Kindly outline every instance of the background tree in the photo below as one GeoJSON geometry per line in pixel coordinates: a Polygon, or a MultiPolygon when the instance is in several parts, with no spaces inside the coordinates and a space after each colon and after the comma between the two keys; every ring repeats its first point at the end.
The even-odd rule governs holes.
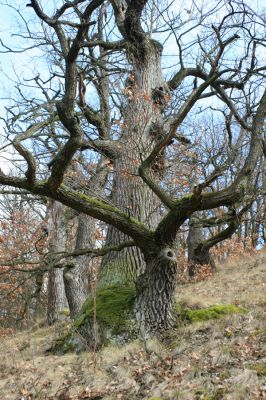
{"type": "Polygon", "coordinates": [[[2,328],[20,328],[28,326],[36,319],[36,317],[42,314],[45,308],[45,297],[42,295],[41,290],[43,283],[43,275],[40,275],[36,270],[39,266],[41,255],[45,248],[47,239],[46,230],[46,223],[40,209],[31,207],[32,200],[36,204],[36,200],[25,195],[21,199],[21,194],[7,194],[2,196],[1,209],[0,258],[1,271],[0,274],[0,288],[1,306],[0,311],[2,328]],[[27,224],[30,219],[32,224],[27,224]]]}

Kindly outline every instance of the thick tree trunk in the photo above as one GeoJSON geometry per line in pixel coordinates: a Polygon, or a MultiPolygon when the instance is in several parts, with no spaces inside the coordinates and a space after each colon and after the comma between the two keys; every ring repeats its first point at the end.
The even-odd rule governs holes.
{"type": "MultiPolygon", "coordinates": [[[[66,307],[67,303],[65,293],[63,274],[63,270],[58,268],[49,271],[48,276],[48,285],[47,294],[48,298],[47,315],[47,321],[49,325],[53,324],[55,322],[60,319],[60,313],[62,309],[66,307]]],[[[60,252],[61,251],[65,251],[66,241],[67,238],[66,227],[63,210],[64,206],[60,203],[55,201],[51,201],[49,209],[48,226],[48,241],[49,251],[52,253],[60,252]]]]}
{"type": "MultiPolygon", "coordinates": [[[[162,120],[162,112],[166,105],[168,92],[165,87],[161,66],[161,48],[158,43],[150,41],[147,45],[147,54],[141,60],[134,56],[132,72],[126,83],[125,90],[128,103],[122,116],[124,128],[122,134],[120,156],[114,161],[114,181],[112,195],[113,203],[132,216],[151,227],[156,226],[159,218],[159,202],[156,196],[138,176],[138,167],[151,150],[154,144],[163,133],[162,120]]],[[[109,282],[134,282],[137,276],[144,271],[145,265],[144,259],[140,251],[135,247],[118,252],[112,252],[103,259],[100,275],[100,280],[105,284],[109,282]]],[[[106,245],[115,245],[130,238],[111,226],[108,229],[106,245]]],[[[163,170],[163,163],[161,159],[161,165],[157,165],[157,172],[163,170]]]]}
{"type": "Polygon", "coordinates": [[[117,284],[113,286],[101,288],[96,291],[95,296],[91,295],[84,304],[80,313],[74,322],[71,330],[68,335],[58,342],[54,350],[57,352],[64,352],[70,350],[80,351],[89,349],[94,350],[100,349],[103,344],[110,340],[114,343],[124,343],[137,337],[145,339],[152,336],[161,334],[175,326],[176,318],[174,307],[174,294],[176,286],[177,262],[176,253],[172,247],[165,247],[159,250],[154,246],[152,254],[148,246],[145,252],[146,267],[144,272],[137,278],[136,287],[128,285],[117,284]]]}
{"type": "Polygon", "coordinates": [[[176,320],[173,309],[174,301],[174,293],[176,285],[177,263],[176,255],[173,249],[165,247],[155,258],[148,261],[146,269],[144,273],[140,275],[137,281],[137,290],[135,304],[135,312],[137,323],[138,321],[141,336],[145,338],[153,334],[163,333],[166,330],[174,327],[176,320]]]}
{"type": "MultiPolygon", "coordinates": [[[[166,108],[169,97],[169,93],[163,78],[161,63],[161,45],[151,40],[147,40],[145,57],[141,54],[130,54],[132,66],[132,71],[125,85],[125,92],[127,104],[121,117],[122,129],[118,156],[114,160],[114,174],[112,194],[112,202],[122,210],[127,213],[129,217],[133,216],[150,227],[155,227],[160,219],[160,201],[139,176],[138,168],[154,146],[164,135],[162,111],[166,108]]],[[[118,252],[111,252],[103,258],[98,276],[97,289],[99,293],[109,286],[114,287],[114,292],[120,288],[128,287],[140,277],[137,282],[137,294],[135,308],[136,317],[142,334],[162,331],[174,325],[173,302],[173,294],[176,283],[176,260],[172,252],[171,257],[160,254],[146,265],[143,254],[139,248],[132,247],[118,252]],[[142,278],[145,285],[141,283],[142,278]]],[[[82,309],[80,316],[74,323],[75,330],[85,337],[86,345],[91,349],[100,347],[105,336],[104,332],[106,328],[100,319],[95,322],[91,316],[85,318],[82,324],[75,325],[83,315],[89,315],[88,310],[82,309]]],[[[107,234],[106,246],[115,245],[130,239],[130,238],[110,225],[107,234]]],[[[162,153],[154,166],[153,172],[158,180],[164,169],[164,158],[162,153]]],[[[91,305],[93,295],[89,295],[87,304],[91,305]]],[[[74,332],[74,342],[78,339],[74,332]]]]}

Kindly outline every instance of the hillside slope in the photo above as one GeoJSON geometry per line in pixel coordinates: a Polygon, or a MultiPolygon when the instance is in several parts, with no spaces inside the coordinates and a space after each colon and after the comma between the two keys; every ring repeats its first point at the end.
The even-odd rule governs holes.
{"type": "Polygon", "coordinates": [[[256,256],[243,258],[237,262],[220,265],[216,274],[204,281],[184,284],[178,287],[176,299],[181,310],[192,310],[192,314],[181,315],[197,315],[193,311],[215,305],[232,304],[247,309],[237,313],[225,315],[218,319],[208,311],[200,312],[200,318],[182,320],[176,330],[170,334],[161,342],[155,340],[144,343],[136,341],[120,348],[111,346],[98,353],[69,354],[62,356],[46,355],[45,351],[50,347],[54,340],[65,332],[68,326],[66,321],[51,328],[37,328],[1,339],[0,348],[0,400],[15,400],[52,399],[56,400],[85,399],[95,400],[138,399],[218,400],[222,399],[231,400],[266,399],[266,252],[259,252],[256,256]]]}

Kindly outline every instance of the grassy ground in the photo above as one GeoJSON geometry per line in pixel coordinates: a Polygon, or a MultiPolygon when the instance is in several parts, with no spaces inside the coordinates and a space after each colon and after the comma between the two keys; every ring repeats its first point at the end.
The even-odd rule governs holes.
{"type": "Polygon", "coordinates": [[[51,328],[37,328],[0,339],[0,400],[11,400],[56,399],[60,400],[81,399],[100,400],[128,399],[163,400],[171,399],[186,400],[247,400],[266,399],[266,252],[235,262],[220,265],[217,273],[205,281],[190,283],[179,286],[176,295],[176,300],[184,308],[196,309],[208,307],[219,304],[234,304],[248,309],[247,313],[230,314],[218,319],[190,323],[180,322],[178,328],[162,341],[150,341],[143,343],[136,341],[124,347],[109,347],[96,354],[87,353],[58,356],[44,354],[55,339],[66,331],[68,323],[62,322],[51,328]]]}

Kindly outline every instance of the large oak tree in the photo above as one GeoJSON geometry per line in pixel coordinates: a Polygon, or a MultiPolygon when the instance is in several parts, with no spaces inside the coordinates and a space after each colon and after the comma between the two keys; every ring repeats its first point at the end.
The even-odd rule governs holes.
{"type": "MultiPolygon", "coordinates": [[[[106,248],[86,251],[101,256],[112,250],[135,247],[129,262],[134,268],[134,257],[139,257],[136,283],[135,316],[143,335],[161,332],[175,325],[173,302],[178,264],[176,252],[176,236],[181,227],[195,212],[225,207],[241,211],[242,205],[249,199],[254,182],[254,171],[263,152],[266,93],[262,90],[265,68],[259,60],[259,52],[264,44],[257,18],[243,3],[228,2],[192,4],[190,9],[176,11],[177,3],[142,0],[101,0],[64,2],[55,10],[49,12],[41,1],[32,0],[27,5],[37,17],[43,33],[35,37],[28,28],[29,39],[40,41],[49,59],[50,75],[48,80],[37,75],[33,78],[34,86],[42,89],[43,99],[31,103],[24,97],[24,111],[15,112],[11,107],[5,128],[13,145],[24,161],[23,176],[0,173],[0,183],[53,199],[84,214],[106,223],[110,231],[116,230],[116,241],[112,233],[106,248]],[[214,113],[222,106],[225,117],[224,123],[232,136],[228,141],[227,155],[213,168],[208,168],[189,194],[173,192],[166,184],[169,171],[165,164],[169,150],[173,144],[187,142],[189,134],[186,130],[186,119],[201,111],[203,106],[214,113]],[[108,160],[111,169],[112,197],[99,195],[88,188],[68,184],[66,177],[71,162],[80,152],[87,156],[92,152],[108,160]],[[239,149],[238,137],[244,129],[246,134],[245,151],[239,170],[231,180],[223,180],[222,187],[212,185],[226,174],[239,149]],[[52,147],[52,159],[40,168],[37,147],[56,139],[57,146],[52,147]],[[167,77],[162,66],[165,40],[167,51],[174,49],[174,65],[167,77]],[[95,94],[93,86],[97,94],[96,102],[91,99],[95,94]]],[[[126,263],[122,261],[120,271],[126,268],[126,263]]]]}

